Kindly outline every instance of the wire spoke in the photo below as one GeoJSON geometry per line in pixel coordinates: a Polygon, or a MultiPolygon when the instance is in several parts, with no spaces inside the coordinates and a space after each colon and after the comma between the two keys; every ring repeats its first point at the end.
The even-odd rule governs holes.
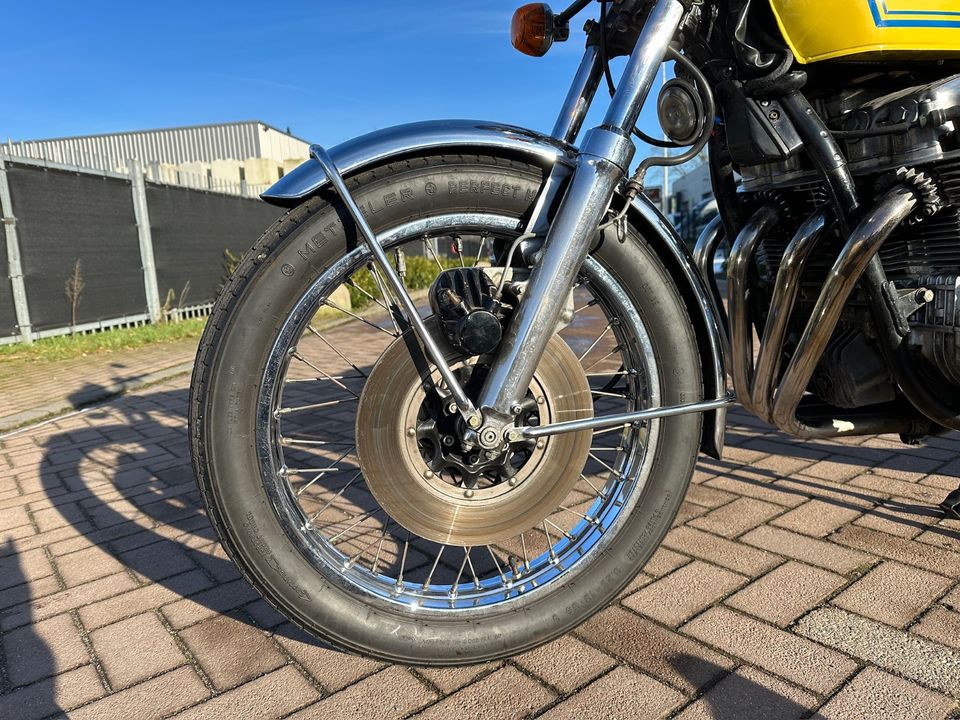
{"type": "Polygon", "coordinates": [[[445,545],[439,545],[440,549],[437,554],[429,572],[422,586],[422,590],[427,590],[431,582],[442,555],[446,547],[445,545]]]}
{"type": "Polygon", "coordinates": [[[370,263],[368,267],[384,299],[390,301],[390,307],[387,308],[393,325],[398,335],[403,333],[398,320],[402,315],[396,302],[397,298],[387,292],[387,287],[385,282],[382,278],[379,270],[374,263],[370,263]]]}
{"type": "Polygon", "coordinates": [[[618,344],[615,348],[588,367],[584,369],[584,372],[588,372],[599,365],[606,360],[615,354],[621,351],[622,347],[618,344]]]}
{"type": "Polygon", "coordinates": [[[424,246],[436,263],[438,267],[441,272],[445,270],[445,269],[438,256],[431,244],[430,239],[424,238],[424,246]]]}
{"type": "Polygon", "coordinates": [[[399,336],[399,333],[394,333],[372,322],[349,310],[343,308],[328,299],[324,299],[322,303],[351,317],[377,330],[395,338],[399,336]]]}
{"type": "Polygon", "coordinates": [[[595,348],[611,329],[611,323],[608,323],[604,329],[583,354],[579,356],[578,360],[582,363],[585,357],[595,348]]]}
{"type": "Polygon", "coordinates": [[[607,494],[599,489],[581,472],[580,478],[590,486],[594,491],[597,495],[603,499],[607,499],[607,494]]]}
{"type": "Polygon", "coordinates": [[[354,398],[328,401],[300,406],[284,407],[277,408],[274,414],[278,417],[292,413],[315,409],[319,409],[339,405],[345,403],[355,402],[359,400],[359,396],[355,396],[354,398]]]}
{"type": "Polygon", "coordinates": [[[358,472],[338,491],[334,497],[327,501],[323,508],[312,515],[308,522],[312,524],[318,517],[336,502],[351,485],[362,475],[362,471],[358,472]]]}
{"type": "Polygon", "coordinates": [[[356,364],[351,361],[336,347],[326,338],[311,325],[308,325],[307,329],[338,355],[342,360],[348,364],[365,379],[368,375],[362,371],[356,364]]]}
{"type": "Polygon", "coordinates": [[[351,530],[355,528],[378,512],[382,511],[382,508],[378,508],[368,511],[359,516],[357,516],[355,522],[348,527],[327,539],[332,544],[336,544],[335,541],[351,530]]]}
{"type": "Polygon", "coordinates": [[[341,388],[349,393],[358,399],[360,398],[355,392],[346,386],[343,382],[332,376],[305,358],[298,352],[294,352],[292,356],[312,369],[324,376],[324,379],[331,381],[341,388]]]}

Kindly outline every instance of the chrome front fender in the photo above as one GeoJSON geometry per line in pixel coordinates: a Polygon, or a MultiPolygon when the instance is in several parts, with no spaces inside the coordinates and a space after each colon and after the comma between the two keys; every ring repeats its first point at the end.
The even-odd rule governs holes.
{"type": "MultiPolygon", "coordinates": [[[[534,131],[499,123],[464,120],[446,120],[413,123],[376,131],[348,141],[329,150],[330,155],[344,177],[388,162],[435,152],[478,151],[500,156],[513,157],[538,165],[547,170],[559,164],[573,168],[578,152],[575,147],[534,131]]],[[[705,395],[708,399],[723,397],[726,392],[726,372],[723,351],[721,314],[713,296],[707,289],[690,253],[669,222],[642,193],[633,203],[629,219],[639,234],[655,247],[677,283],[696,328],[702,363],[705,395]]],[[[328,182],[327,175],[316,160],[310,159],[286,175],[261,195],[265,202],[284,207],[293,207],[320,191],[328,182]]],[[[704,431],[701,446],[705,453],[718,457],[722,451],[726,410],[705,413],[704,431]]]]}

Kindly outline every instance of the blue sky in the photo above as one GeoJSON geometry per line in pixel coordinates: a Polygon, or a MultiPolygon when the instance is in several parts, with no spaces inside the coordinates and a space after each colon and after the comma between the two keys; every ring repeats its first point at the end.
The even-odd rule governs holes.
{"type": "MultiPolygon", "coordinates": [[[[0,80],[3,90],[0,112],[0,139],[27,139],[255,119],[290,130],[309,141],[331,145],[373,129],[416,120],[449,117],[491,119],[549,132],[583,50],[582,22],[597,8],[591,6],[574,21],[569,42],[555,45],[545,58],[534,59],[515,52],[508,41],[511,12],[524,0],[365,0],[361,2],[182,2],[38,2],[9,2],[3,10],[4,43],[0,45],[0,80]]],[[[650,102],[640,125],[649,132],[660,134],[650,102]]],[[[606,94],[601,88],[592,118],[604,109],[606,94]]]]}

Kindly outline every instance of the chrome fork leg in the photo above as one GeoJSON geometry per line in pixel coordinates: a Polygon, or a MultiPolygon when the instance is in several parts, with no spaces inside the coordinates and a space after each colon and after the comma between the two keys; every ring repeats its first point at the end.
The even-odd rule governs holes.
{"type": "Polygon", "coordinates": [[[586,135],[571,183],[548,233],[540,260],[534,268],[523,299],[509,325],[481,392],[478,403],[486,425],[496,428],[509,422],[514,414],[513,409],[524,396],[547,343],[554,332],[564,306],[563,299],[570,290],[611,201],[617,185],[625,176],[635,151],[630,136],[644,102],[654,82],[660,65],[683,17],[684,7],[678,0],[657,0],[648,17],[602,125],[586,135]]]}

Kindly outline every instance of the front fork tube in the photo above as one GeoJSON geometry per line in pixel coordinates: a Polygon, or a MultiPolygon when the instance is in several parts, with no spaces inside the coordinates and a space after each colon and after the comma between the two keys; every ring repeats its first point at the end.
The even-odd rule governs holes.
{"type": "Polygon", "coordinates": [[[588,253],[618,185],[625,177],[635,152],[631,134],[671,42],[683,17],[684,7],[678,0],[657,0],[649,15],[601,126],[586,133],[570,184],[550,227],[538,262],[534,267],[521,303],[514,313],[480,394],[478,406],[484,417],[484,427],[493,441],[493,430],[510,423],[526,393],[540,359],[564,309],[564,302],[588,253]]]}
{"type": "Polygon", "coordinates": [[[505,422],[516,414],[513,409],[524,397],[546,346],[556,327],[565,305],[565,300],[596,236],[598,226],[603,219],[617,186],[626,174],[622,166],[590,151],[601,135],[613,135],[618,143],[633,145],[630,140],[606,130],[592,130],[587,136],[570,184],[549,231],[538,263],[534,266],[522,300],[506,330],[497,356],[486,379],[478,404],[488,423],[505,422]]]}

